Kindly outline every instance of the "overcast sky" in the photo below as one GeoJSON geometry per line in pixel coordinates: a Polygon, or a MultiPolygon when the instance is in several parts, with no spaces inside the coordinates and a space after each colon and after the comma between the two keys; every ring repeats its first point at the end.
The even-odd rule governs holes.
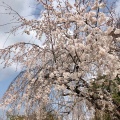
{"type": "MultiPolygon", "coordinates": [[[[9,32],[10,28],[13,28],[11,27],[17,25],[15,24],[11,24],[3,26],[1,26],[1,25],[8,23],[12,20],[12,16],[7,14],[3,14],[9,11],[5,11],[5,8],[1,6],[0,7],[0,49],[3,48],[7,47],[7,46],[17,42],[20,41],[31,41],[31,40],[33,37],[33,35],[29,36],[25,34],[21,34],[21,31],[18,32],[18,35],[14,36],[15,35],[11,35],[9,34],[4,32],[9,32]]],[[[38,8],[40,9],[40,7],[41,6],[37,6],[35,0],[0,0],[0,5],[5,5],[1,2],[5,1],[4,2],[9,5],[16,11],[21,15],[31,19],[31,18],[35,18],[38,16],[36,15],[40,13],[40,10],[39,11],[38,8]]],[[[0,65],[0,98],[6,90],[10,83],[14,78],[20,71],[19,67],[16,72],[16,65],[12,65],[11,67],[5,69],[4,70],[2,65],[0,65]]]]}
{"type": "MultiPolygon", "coordinates": [[[[41,6],[36,6],[36,4],[35,0],[0,0],[0,5],[3,5],[2,2],[3,1],[9,5],[16,11],[20,14],[20,15],[25,16],[28,18],[37,18],[39,13],[40,13],[40,10],[38,9],[42,9],[41,6]]],[[[30,36],[19,34],[15,36],[11,35],[8,39],[9,34],[4,33],[7,32],[8,32],[13,25],[16,25],[14,24],[9,24],[11,25],[1,26],[0,27],[0,49],[7,46],[17,42],[20,41],[30,41],[32,37],[33,36],[30,36]]],[[[0,97],[1,97],[9,85],[10,83],[14,78],[20,71],[20,69],[19,68],[16,72],[16,66],[14,65],[6,69],[2,69],[2,65],[0,65],[0,97]]],[[[11,16],[4,14],[2,13],[6,13],[5,8],[1,6],[0,7],[0,25],[2,25],[10,22],[12,18],[11,16]]],[[[120,10],[119,5],[120,7],[120,0],[119,1],[117,4],[116,11],[119,12],[120,10]]],[[[71,0],[72,2],[74,1],[72,0],[71,0]]]]}

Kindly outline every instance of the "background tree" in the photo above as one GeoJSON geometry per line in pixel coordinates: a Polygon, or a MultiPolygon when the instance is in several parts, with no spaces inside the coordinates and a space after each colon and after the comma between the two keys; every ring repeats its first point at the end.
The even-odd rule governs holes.
{"type": "MultiPolygon", "coordinates": [[[[19,29],[23,29],[26,34],[30,35],[33,30],[36,34],[37,39],[42,40],[44,35],[43,45],[32,43],[20,42],[12,45],[0,50],[1,59],[3,59],[4,66],[7,67],[14,63],[20,63],[23,68],[21,73],[17,76],[8,89],[4,95],[2,101],[1,105],[6,107],[12,112],[17,111],[21,112],[24,108],[26,114],[29,115],[34,111],[38,112],[42,107],[43,104],[48,105],[52,105],[57,114],[63,116],[65,120],[70,115],[74,114],[74,108],[79,106],[80,101],[84,102],[85,107],[83,108],[84,114],[87,109],[87,114],[83,116],[88,117],[89,114],[92,119],[94,115],[89,113],[95,113],[95,116],[98,112],[102,114],[102,112],[109,114],[109,118],[114,119],[120,119],[120,115],[117,109],[119,103],[114,102],[114,95],[111,89],[111,85],[115,86],[116,90],[119,86],[120,62],[118,51],[119,48],[116,43],[120,41],[120,29],[116,28],[116,24],[117,20],[114,13],[114,9],[109,9],[105,0],[74,0],[72,5],[69,0],[61,1],[62,0],[57,0],[57,2],[53,0],[38,0],[38,3],[44,7],[44,10],[41,14],[40,19],[36,19],[28,20],[19,15],[16,11],[12,9],[9,5],[5,4],[8,9],[14,12],[18,21],[21,22],[21,25],[17,26],[9,32],[14,33],[19,29]],[[54,95],[52,96],[53,91],[54,95]]],[[[77,119],[81,119],[78,113],[76,120],[77,119]]],[[[70,116],[69,119],[73,119],[70,116]]]]}

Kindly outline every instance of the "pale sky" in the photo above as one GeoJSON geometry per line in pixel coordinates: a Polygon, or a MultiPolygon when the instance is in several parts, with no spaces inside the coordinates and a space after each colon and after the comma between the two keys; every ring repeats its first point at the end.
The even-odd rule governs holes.
{"type": "MultiPolygon", "coordinates": [[[[25,34],[22,34],[20,30],[17,33],[19,34],[15,36],[14,35],[10,35],[10,36],[8,39],[9,34],[8,34],[4,32],[9,32],[9,31],[12,27],[13,26],[17,25],[15,24],[11,24],[3,26],[1,26],[1,25],[11,22],[12,17],[10,16],[12,15],[4,14],[2,13],[6,13],[5,8],[1,6],[0,7],[0,49],[3,48],[7,47],[7,46],[15,43],[19,41],[30,41],[34,40],[33,35],[29,36],[25,34]]],[[[40,7],[39,5],[38,7],[36,3],[35,0],[0,0],[0,5],[5,5],[1,3],[3,2],[3,1],[10,6],[21,15],[24,16],[25,16],[30,19],[33,19],[37,17],[37,15],[35,15],[40,13],[40,10],[39,11],[38,8],[40,9],[40,7]]],[[[19,67],[16,72],[16,65],[12,65],[11,67],[5,69],[4,70],[2,65],[0,65],[0,97],[1,97],[9,85],[10,83],[20,71],[20,69],[19,67]]]]}

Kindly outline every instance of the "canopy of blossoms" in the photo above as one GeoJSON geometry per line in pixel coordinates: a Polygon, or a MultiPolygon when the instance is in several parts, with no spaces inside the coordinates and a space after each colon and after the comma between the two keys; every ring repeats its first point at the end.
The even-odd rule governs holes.
{"type": "MultiPolygon", "coordinates": [[[[59,101],[60,96],[65,96],[64,101],[68,99],[74,101],[74,102],[69,105],[67,100],[64,104],[61,97],[61,106],[64,106],[58,111],[66,113],[71,111],[74,104],[77,99],[83,99],[93,103],[92,98],[92,92],[90,95],[90,89],[93,82],[98,81],[104,78],[108,80],[112,80],[116,78],[120,73],[120,63],[119,48],[116,44],[120,42],[120,29],[116,28],[116,20],[115,16],[112,11],[107,13],[103,11],[108,11],[105,3],[101,0],[75,0],[73,4],[68,0],[60,1],[62,0],[38,0],[38,3],[42,4],[44,8],[40,15],[39,19],[28,20],[16,13],[19,18],[18,20],[22,24],[11,30],[12,33],[16,32],[17,29],[22,29],[26,34],[30,35],[33,30],[36,34],[36,40],[42,40],[44,35],[44,42],[42,45],[30,43],[22,42],[17,43],[0,50],[0,56],[6,68],[13,63],[20,63],[23,67],[23,71],[17,76],[8,89],[3,97],[1,106],[6,106],[12,112],[15,108],[19,111],[23,110],[23,107],[26,112],[31,112],[38,109],[44,104],[54,104],[55,101],[59,101]],[[54,90],[58,93],[54,95],[59,97],[54,99],[50,97],[54,90]]],[[[114,106],[111,99],[109,101],[111,106],[114,106]]]]}

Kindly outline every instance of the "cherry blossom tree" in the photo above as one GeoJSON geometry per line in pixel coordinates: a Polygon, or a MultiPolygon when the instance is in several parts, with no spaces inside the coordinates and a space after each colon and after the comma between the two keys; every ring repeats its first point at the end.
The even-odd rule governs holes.
{"type": "Polygon", "coordinates": [[[5,4],[7,8],[15,13],[17,19],[21,24],[13,28],[10,32],[14,34],[18,29],[22,29],[24,33],[30,35],[32,31],[36,33],[36,41],[40,40],[44,41],[42,45],[28,42],[21,42],[11,45],[4,49],[0,49],[0,56],[3,61],[3,64],[7,67],[12,65],[12,63],[19,63],[22,67],[22,71],[15,79],[11,84],[1,100],[1,105],[7,108],[9,112],[13,112],[17,110],[19,112],[24,110],[27,115],[28,115],[35,111],[38,116],[40,110],[44,110],[44,105],[51,105],[55,108],[50,112],[54,111],[61,118],[67,119],[68,115],[70,120],[75,119],[70,116],[79,116],[76,119],[86,119],[91,119],[87,116],[94,117],[98,113],[102,114],[102,112],[110,115],[110,119],[120,119],[120,115],[119,113],[118,106],[120,102],[115,102],[114,91],[110,89],[114,88],[114,89],[118,96],[120,89],[119,83],[120,67],[120,59],[119,55],[120,50],[119,46],[120,40],[120,30],[117,26],[117,18],[115,14],[114,9],[110,9],[107,5],[107,1],[103,0],[72,0],[74,1],[66,0],[38,0],[38,3],[42,5],[44,9],[41,13],[39,19],[35,19],[29,20],[21,16],[7,4],[5,4]],[[83,113],[80,117],[79,111],[75,111],[79,108],[83,108],[79,110],[83,113]]]}

